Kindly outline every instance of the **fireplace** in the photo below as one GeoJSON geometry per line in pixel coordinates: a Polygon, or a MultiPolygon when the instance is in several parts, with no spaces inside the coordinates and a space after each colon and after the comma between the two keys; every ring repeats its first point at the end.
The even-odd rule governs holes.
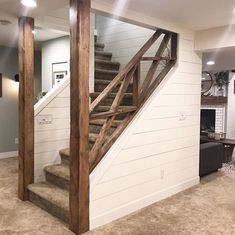
{"type": "Polygon", "coordinates": [[[214,109],[201,109],[201,132],[215,132],[216,118],[216,110],[214,109]]]}

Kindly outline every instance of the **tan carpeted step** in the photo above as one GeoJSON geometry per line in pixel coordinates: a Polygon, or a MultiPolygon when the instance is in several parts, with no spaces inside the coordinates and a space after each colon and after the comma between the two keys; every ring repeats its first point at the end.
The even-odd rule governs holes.
{"type": "MultiPolygon", "coordinates": [[[[108,86],[111,81],[109,80],[105,80],[95,79],[95,87],[94,85],[95,92],[101,92],[108,86]]],[[[131,83],[128,87],[127,92],[131,93],[133,90],[133,86],[131,83]]],[[[117,87],[113,89],[113,92],[117,92],[120,87],[121,83],[121,81],[117,86],[117,87]]]]}
{"type": "Polygon", "coordinates": [[[42,183],[38,183],[32,184],[28,186],[29,194],[29,200],[38,206],[46,211],[62,220],[67,223],[68,223],[69,213],[69,192],[47,182],[40,182],[42,183]]]}
{"type": "Polygon", "coordinates": [[[95,68],[98,69],[113,70],[119,70],[120,64],[119,62],[114,62],[105,60],[101,60],[95,59],[95,68]]]}
{"type": "MultiPolygon", "coordinates": [[[[90,123],[89,127],[90,131],[90,133],[92,133],[99,134],[101,129],[105,122],[105,119],[98,119],[96,120],[91,120],[90,123]]],[[[120,120],[118,121],[114,121],[112,124],[111,128],[109,130],[108,135],[111,135],[115,130],[121,122],[120,120]]]]}
{"type": "MultiPolygon", "coordinates": [[[[121,103],[121,105],[127,106],[125,105],[132,105],[133,101],[133,94],[131,93],[125,93],[121,103]]],[[[110,93],[105,99],[100,102],[100,105],[106,105],[104,106],[110,105],[112,104],[115,97],[116,97],[117,93],[110,93]]],[[[90,95],[92,102],[101,94],[98,92],[93,92],[95,93],[91,93],[90,95]]]]}
{"type": "Polygon", "coordinates": [[[95,51],[95,59],[103,60],[110,61],[111,61],[112,55],[112,53],[101,51],[95,51]]]}
{"type": "Polygon", "coordinates": [[[53,165],[45,167],[44,169],[46,177],[47,182],[54,184],[59,187],[66,190],[70,190],[69,189],[70,171],[69,166],[64,164],[56,164],[58,165],[53,165]]]}
{"type": "Polygon", "coordinates": [[[117,70],[113,70],[101,69],[95,68],[95,79],[106,80],[112,80],[118,75],[119,71],[117,70]]]}
{"type": "Polygon", "coordinates": [[[104,44],[100,43],[95,43],[95,51],[103,51],[105,46],[104,44]]]}

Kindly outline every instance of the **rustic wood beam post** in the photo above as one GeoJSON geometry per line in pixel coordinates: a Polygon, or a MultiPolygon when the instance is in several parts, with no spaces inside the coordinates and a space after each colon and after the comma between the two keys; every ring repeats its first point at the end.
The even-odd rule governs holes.
{"type": "Polygon", "coordinates": [[[19,42],[18,46],[19,54],[19,116],[19,168],[18,191],[18,195],[21,200],[28,200],[28,194],[27,185],[34,183],[34,38],[32,32],[34,28],[34,19],[27,17],[19,17],[19,42]]]}
{"type": "Polygon", "coordinates": [[[71,118],[70,151],[70,229],[76,234],[81,234],[89,230],[89,137],[88,139],[89,133],[89,55],[90,33],[90,0],[70,0],[70,44],[71,56],[70,60],[71,78],[71,118]]]}
{"type": "Polygon", "coordinates": [[[140,87],[140,62],[139,62],[136,68],[133,79],[133,105],[138,107],[139,106],[140,94],[139,95],[140,87]]]}

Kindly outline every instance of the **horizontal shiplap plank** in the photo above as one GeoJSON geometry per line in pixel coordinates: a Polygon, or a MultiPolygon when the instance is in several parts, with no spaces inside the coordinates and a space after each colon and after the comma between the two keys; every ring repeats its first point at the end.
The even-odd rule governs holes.
{"type": "Polygon", "coordinates": [[[198,135],[199,131],[198,125],[189,125],[188,127],[182,128],[166,129],[168,130],[153,131],[145,133],[137,134],[133,134],[129,140],[122,149],[126,149],[145,145],[153,143],[159,144],[162,142],[170,141],[176,139],[180,138],[189,137],[193,135],[198,135]]]}
{"type": "Polygon", "coordinates": [[[156,179],[127,189],[118,193],[110,195],[110,196],[99,199],[100,200],[91,201],[91,213],[93,217],[101,215],[121,206],[124,206],[129,203],[147,196],[158,192],[162,189],[167,188],[193,178],[197,176],[198,170],[193,166],[192,166],[173,174],[167,175],[164,180],[156,179]]]}
{"type": "Polygon", "coordinates": [[[51,101],[47,106],[47,108],[57,108],[66,107],[70,107],[70,97],[57,97],[51,101]]]}
{"type": "Polygon", "coordinates": [[[62,129],[60,130],[51,130],[41,131],[37,133],[36,132],[35,139],[35,143],[37,144],[42,143],[55,141],[60,140],[67,140],[69,137],[70,133],[70,129],[62,129]]]}
{"type": "Polygon", "coordinates": [[[116,162],[122,162],[131,161],[142,158],[148,157],[159,154],[174,151],[192,146],[194,146],[198,145],[199,141],[199,132],[198,134],[193,136],[181,138],[176,139],[167,141],[153,143],[139,146],[131,148],[126,149],[122,149],[120,153],[118,155],[115,161],[116,162]]]}
{"type": "Polygon", "coordinates": [[[166,118],[160,119],[150,119],[143,121],[145,122],[140,121],[136,124],[136,128],[135,129],[134,134],[148,132],[160,130],[176,128],[183,128],[192,125],[199,125],[200,120],[199,119],[198,115],[194,115],[196,116],[184,116],[185,120],[181,120],[181,117],[166,118]]]}
{"type": "MultiPolygon", "coordinates": [[[[198,163],[198,157],[196,156],[192,156],[183,159],[179,159],[177,162],[173,160],[167,164],[163,165],[160,165],[160,164],[156,167],[147,168],[132,174],[122,177],[120,176],[114,180],[105,181],[100,183],[91,194],[91,200],[96,200],[127,189],[140,184],[152,181],[158,179],[160,179],[161,175],[161,171],[164,170],[164,175],[168,175],[185,169],[191,167],[196,164],[198,163]]],[[[122,166],[121,171],[122,173],[122,169],[128,168],[128,166],[124,165],[126,166],[122,166]]],[[[112,168],[111,167],[110,172],[113,176],[112,168]]]]}
{"type": "Polygon", "coordinates": [[[192,84],[192,85],[194,84],[201,85],[201,75],[197,74],[188,74],[177,72],[179,73],[174,74],[174,77],[172,79],[172,83],[177,84],[192,84]]]}
{"type": "Polygon", "coordinates": [[[179,71],[182,73],[195,74],[199,74],[197,75],[201,74],[202,69],[202,65],[200,64],[196,64],[188,62],[179,62],[179,71]]]}
{"type": "Polygon", "coordinates": [[[50,152],[54,151],[58,150],[57,151],[61,149],[66,148],[69,146],[69,139],[63,139],[65,140],[61,140],[46,142],[35,144],[35,154],[40,153],[50,152]]]}
{"type": "Polygon", "coordinates": [[[69,118],[57,119],[52,119],[52,123],[51,124],[47,124],[43,125],[39,124],[37,119],[36,117],[35,124],[35,130],[36,134],[40,133],[42,131],[57,130],[66,129],[70,128],[70,120],[69,118]]]}
{"type": "Polygon", "coordinates": [[[164,94],[175,95],[180,95],[178,94],[187,95],[196,95],[200,94],[201,90],[201,85],[199,84],[169,84],[164,94]]]}
{"type": "Polygon", "coordinates": [[[153,101],[153,106],[168,106],[183,105],[181,106],[190,105],[198,105],[201,103],[201,99],[199,95],[192,95],[188,96],[184,95],[176,95],[172,96],[166,95],[162,95],[157,98],[157,99],[153,101]]]}
{"type": "Polygon", "coordinates": [[[132,175],[139,172],[144,171],[148,169],[156,168],[163,165],[172,164],[172,162],[179,162],[184,159],[195,156],[199,156],[198,155],[199,150],[197,146],[193,146],[181,149],[172,152],[163,153],[149,157],[137,159],[137,160],[126,162],[120,162],[122,163],[114,162],[114,163],[110,168],[104,175],[101,180],[100,183],[105,182],[110,182],[114,179],[124,177],[124,178],[129,175],[132,175]]]}
{"type": "Polygon", "coordinates": [[[39,115],[42,116],[44,116],[51,115],[53,119],[66,119],[70,118],[70,107],[66,107],[58,108],[60,107],[54,108],[49,108],[47,107],[45,108],[41,111],[39,115]]]}
{"type": "Polygon", "coordinates": [[[69,98],[70,96],[70,86],[67,86],[57,97],[69,98]]]}

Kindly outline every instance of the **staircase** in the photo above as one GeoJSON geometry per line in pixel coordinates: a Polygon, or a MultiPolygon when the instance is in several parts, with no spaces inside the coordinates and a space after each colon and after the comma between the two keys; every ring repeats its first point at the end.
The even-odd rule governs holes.
{"type": "MultiPolygon", "coordinates": [[[[90,106],[89,137],[89,155],[90,171],[91,173],[103,157],[147,100],[175,64],[177,59],[177,43],[178,38],[176,34],[171,32],[158,29],[125,67],[119,72],[120,63],[111,61],[112,54],[104,51],[104,45],[96,43],[95,46],[95,91],[90,95],[92,102],[90,106]],[[140,78],[141,62],[151,62],[145,78],[140,83],[140,78]],[[156,53],[152,56],[145,56],[148,51],[158,39],[158,46],[156,53]]],[[[68,223],[69,219],[69,198],[70,176],[70,158],[69,149],[60,150],[61,164],[48,166],[44,169],[46,178],[45,182],[36,183],[28,186],[30,201],[62,220],[68,223]]]]}
{"type": "MultiPolygon", "coordinates": [[[[69,163],[69,149],[64,149],[60,151],[61,160],[61,164],[53,165],[45,167],[44,172],[45,170],[46,181],[30,185],[28,188],[30,201],[53,215],[66,222],[68,222],[69,208],[69,180],[70,176],[69,163]]],[[[90,94],[92,101],[94,101],[119,72],[120,63],[111,61],[112,54],[104,51],[104,45],[96,43],[95,46],[95,93],[90,94]]],[[[105,122],[105,119],[98,119],[90,121],[89,145],[91,150],[101,129],[105,122]]],[[[96,113],[108,111],[112,102],[116,95],[119,86],[117,86],[113,93],[112,93],[102,102],[100,106],[96,108],[96,113]]],[[[132,99],[132,95],[131,91],[132,85],[130,85],[125,96],[125,98],[122,103],[123,108],[131,104],[132,99]]],[[[113,122],[108,132],[107,139],[113,133],[122,121],[123,116],[119,116],[119,119],[113,122]]]]}

